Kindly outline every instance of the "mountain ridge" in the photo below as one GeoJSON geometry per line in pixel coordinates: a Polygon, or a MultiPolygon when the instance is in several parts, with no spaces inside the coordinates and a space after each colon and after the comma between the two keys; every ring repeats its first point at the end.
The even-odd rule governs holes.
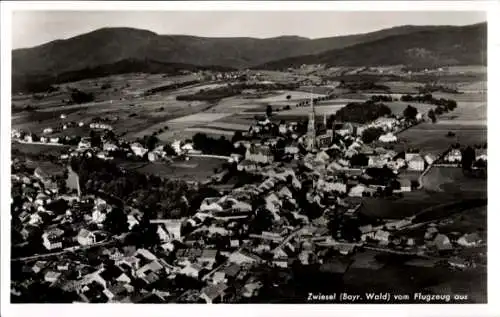
{"type": "MultiPolygon", "coordinates": [[[[113,65],[123,61],[131,60],[140,61],[147,60],[162,64],[190,65],[194,67],[208,67],[238,69],[262,67],[267,68],[283,68],[284,64],[296,65],[302,63],[324,63],[334,66],[336,59],[345,64],[386,62],[387,58],[380,58],[387,55],[386,51],[394,51],[393,47],[409,49],[408,44],[415,40],[418,44],[413,51],[395,54],[393,64],[406,64],[420,60],[435,60],[436,65],[442,61],[453,64],[482,60],[472,55],[482,55],[476,51],[484,48],[484,44],[476,39],[486,35],[486,22],[467,26],[415,26],[407,25],[360,34],[348,35],[315,39],[310,39],[292,35],[286,35],[263,39],[244,37],[222,38],[214,38],[185,35],[160,35],[149,30],[129,28],[103,28],[63,40],[56,40],[30,48],[12,50],[12,72],[13,86],[22,89],[24,84],[43,78],[57,78],[63,74],[97,68],[104,65],[113,65]],[[452,46],[457,43],[466,49],[453,51],[442,45],[429,46],[429,42],[442,42],[452,46]],[[473,28],[473,34],[467,33],[465,38],[461,38],[459,32],[473,28]],[[446,34],[453,34],[452,40],[446,40],[446,34]],[[379,58],[369,57],[372,50],[379,58]],[[387,47],[382,50],[380,42],[387,47]],[[422,39],[422,33],[428,38],[422,39]],[[406,56],[406,60],[400,56],[406,56]]],[[[170,68],[167,66],[155,66],[154,69],[170,68]]],[[[123,66],[109,68],[123,71],[123,66]]]]}

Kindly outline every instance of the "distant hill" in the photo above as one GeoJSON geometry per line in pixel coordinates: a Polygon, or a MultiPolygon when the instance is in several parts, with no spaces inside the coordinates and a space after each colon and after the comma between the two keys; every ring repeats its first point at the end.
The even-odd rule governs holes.
{"type": "Polygon", "coordinates": [[[186,70],[195,71],[199,70],[230,71],[234,68],[211,66],[198,66],[189,64],[173,63],[165,63],[144,59],[126,59],[109,64],[99,65],[95,67],[91,67],[55,74],[48,73],[33,75],[25,75],[13,74],[12,81],[12,91],[16,92],[21,91],[39,92],[48,90],[51,85],[68,82],[72,82],[86,79],[103,77],[118,74],[132,73],[169,74],[175,75],[180,73],[180,71],[186,70]]]}
{"type": "MultiPolygon", "coordinates": [[[[159,35],[151,31],[128,28],[105,28],[64,40],[58,40],[31,48],[17,49],[12,51],[12,77],[14,90],[27,90],[45,80],[59,82],[62,78],[73,79],[66,74],[78,73],[83,76],[86,70],[99,70],[92,73],[99,73],[103,67],[110,72],[128,72],[123,61],[134,61],[135,69],[140,69],[139,64],[145,64],[145,71],[152,67],[157,70],[177,64],[192,68],[198,66],[222,68],[245,68],[263,65],[267,68],[281,68],[285,65],[325,61],[334,64],[337,59],[346,64],[355,64],[359,62],[386,60],[391,56],[398,57],[404,47],[411,49],[406,53],[412,60],[448,60],[457,64],[478,60],[475,52],[485,45],[481,32],[474,31],[478,26],[471,26],[472,30],[461,38],[459,33],[468,28],[438,26],[402,26],[369,33],[317,39],[311,39],[295,36],[283,36],[265,39],[249,38],[209,38],[180,35],[159,35]],[[371,51],[385,56],[373,57],[371,51]],[[451,35],[454,40],[446,40],[446,34],[451,35]],[[446,48],[449,43],[453,48],[446,48]],[[434,51],[434,46],[440,50],[434,51]],[[459,47],[453,47],[458,43],[459,47]]],[[[479,29],[487,31],[484,23],[479,29]]],[[[391,64],[401,63],[394,60],[391,64]]]]}
{"type": "Polygon", "coordinates": [[[254,67],[260,69],[285,69],[289,67],[297,67],[304,64],[325,64],[329,66],[366,66],[389,65],[403,65],[415,67],[429,67],[451,65],[486,65],[487,43],[487,27],[486,23],[460,27],[442,27],[430,28],[407,34],[397,34],[373,41],[362,43],[339,49],[330,50],[322,53],[299,56],[270,62],[254,67]]]}

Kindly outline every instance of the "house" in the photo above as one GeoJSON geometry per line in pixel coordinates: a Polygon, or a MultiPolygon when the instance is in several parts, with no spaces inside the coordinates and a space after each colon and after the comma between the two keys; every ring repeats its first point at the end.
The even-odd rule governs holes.
{"type": "Polygon", "coordinates": [[[478,234],[477,233],[473,233],[471,234],[466,234],[461,237],[457,240],[457,244],[458,244],[464,247],[471,247],[476,246],[482,242],[482,241],[478,234]]]}
{"type": "Polygon", "coordinates": [[[157,227],[157,232],[156,232],[161,242],[166,242],[171,240],[171,236],[164,224],[160,223],[157,227]]]}
{"type": "Polygon", "coordinates": [[[458,149],[453,149],[446,155],[444,160],[450,163],[460,163],[462,159],[462,155],[460,150],[458,149]]]}
{"type": "Polygon", "coordinates": [[[116,283],[108,288],[104,289],[103,293],[107,296],[108,300],[115,300],[119,298],[128,294],[128,290],[125,285],[124,283],[116,283]]]}
{"type": "Polygon", "coordinates": [[[386,133],[388,134],[381,135],[378,140],[381,142],[386,143],[392,143],[397,142],[397,138],[394,134],[390,133],[386,133]]]}
{"type": "Polygon", "coordinates": [[[96,243],[96,237],[94,233],[90,231],[85,229],[81,229],[78,234],[77,236],[77,240],[80,245],[84,246],[91,245],[96,243]]]}
{"type": "MultiPolygon", "coordinates": [[[[162,229],[160,229],[165,231],[165,229],[169,237],[169,239],[178,240],[182,240],[181,232],[181,228],[183,221],[183,219],[161,219],[163,220],[153,221],[153,223],[161,224],[162,225],[162,229]]],[[[168,240],[164,240],[162,241],[166,241],[168,240]]]]}
{"type": "Polygon", "coordinates": [[[114,159],[110,156],[108,156],[106,152],[102,151],[101,151],[99,152],[98,152],[96,156],[100,159],[105,160],[109,160],[114,159]]]}
{"type": "Polygon", "coordinates": [[[427,227],[426,233],[424,235],[424,239],[426,240],[430,240],[434,238],[438,233],[438,229],[432,226],[428,228],[427,227]]]}
{"type": "Polygon", "coordinates": [[[211,280],[212,284],[216,285],[217,284],[226,282],[226,276],[224,272],[215,272],[213,275],[211,280]]]}
{"type": "Polygon", "coordinates": [[[446,235],[442,234],[439,234],[434,238],[433,243],[438,250],[440,251],[444,251],[451,250],[452,248],[452,246],[450,240],[446,235]]]}
{"type": "Polygon", "coordinates": [[[435,155],[431,154],[428,154],[424,156],[424,158],[427,164],[429,164],[429,165],[433,163],[436,159],[435,155]]]}
{"type": "Polygon", "coordinates": [[[48,264],[47,261],[36,261],[32,268],[33,272],[37,274],[38,273],[45,269],[45,268],[48,264]]]}
{"type": "Polygon", "coordinates": [[[251,264],[255,263],[260,261],[260,258],[252,254],[242,251],[237,251],[239,252],[235,252],[230,255],[228,261],[232,263],[235,263],[241,265],[246,263],[251,264]]]}
{"type": "Polygon", "coordinates": [[[197,279],[199,276],[200,271],[204,268],[201,266],[202,265],[189,263],[189,264],[180,270],[179,273],[187,276],[192,277],[197,279]]]}
{"type": "Polygon", "coordinates": [[[246,160],[241,161],[237,166],[238,171],[244,171],[249,172],[256,171],[258,168],[257,164],[255,162],[248,160],[244,159],[246,160]]]}
{"type": "Polygon", "coordinates": [[[116,144],[109,142],[105,142],[103,145],[103,150],[108,152],[112,152],[118,150],[118,146],[116,144]]]}
{"type": "Polygon", "coordinates": [[[231,239],[230,242],[230,247],[233,248],[238,248],[240,245],[240,241],[237,239],[231,239]]]}
{"type": "Polygon", "coordinates": [[[59,272],[49,271],[45,274],[44,279],[47,282],[54,283],[58,281],[61,275],[61,273],[59,272]]]}
{"type": "Polygon", "coordinates": [[[418,155],[411,157],[408,161],[408,168],[409,170],[418,171],[424,171],[425,167],[425,162],[423,158],[419,155],[418,155]]]}
{"type": "Polygon", "coordinates": [[[295,143],[287,145],[286,145],[284,150],[285,154],[289,154],[294,155],[299,153],[300,151],[300,150],[297,144],[295,143]]]}
{"type": "Polygon", "coordinates": [[[200,294],[200,298],[204,299],[206,303],[210,304],[216,302],[223,302],[224,296],[226,291],[228,287],[225,283],[219,283],[221,284],[212,285],[206,286],[208,287],[203,288],[200,294]]]}
{"type": "Polygon", "coordinates": [[[202,253],[198,260],[201,263],[207,263],[207,266],[211,267],[216,262],[216,258],[218,253],[218,251],[214,249],[204,249],[202,253]]]}
{"type": "Polygon", "coordinates": [[[462,258],[455,256],[448,260],[448,264],[452,267],[458,268],[461,269],[465,269],[465,268],[469,267],[470,264],[462,258]]]}
{"type": "Polygon", "coordinates": [[[245,159],[256,163],[265,164],[269,164],[273,162],[274,160],[274,156],[269,146],[261,145],[253,145],[249,148],[248,148],[245,154],[245,159]]]}
{"type": "Polygon", "coordinates": [[[160,154],[154,151],[150,151],[149,153],[148,151],[148,160],[152,162],[157,161],[161,158],[160,154]]]}
{"type": "MultiPolygon", "coordinates": [[[[136,272],[136,276],[139,278],[143,279],[152,273],[156,274],[156,275],[160,274],[164,269],[162,264],[157,260],[155,260],[139,268],[136,272]]],[[[152,277],[154,276],[150,276],[150,278],[152,277]]]]}
{"type": "Polygon", "coordinates": [[[387,245],[389,242],[390,233],[386,231],[382,230],[379,230],[375,232],[373,239],[379,241],[379,243],[383,245],[387,245]]]}
{"type": "Polygon", "coordinates": [[[240,154],[235,153],[231,153],[230,156],[230,157],[232,161],[237,163],[241,161],[243,158],[244,157],[240,154]]]}
{"type": "Polygon", "coordinates": [[[244,286],[242,294],[243,297],[250,298],[256,295],[258,292],[263,286],[264,285],[260,282],[255,282],[251,281],[253,282],[249,282],[246,284],[244,286]]]}
{"type": "Polygon", "coordinates": [[[82,138],[78,145],[78,148],[81,149],[87,149],[91,148],[91,143],[89,138],[82,138]]]}
{"type": "Polygon", "coordinates": [[[477,149],[475,155],[476,153],[475,159],[476,161],[480,160],[487,161],[487,153],[486,149],[477,149]]]}
{"type": "Polygon", "coordinates": [[[132,151],[136,156],[143,157],[148,151],[147,149],[143,147],[140,143],[136,142],[130,146],[130,147],[132,151]]]}
{"type": "Polygon", "coordinates": [[[400,191],[403,192],[410,192],[411,190],[411,181],[407,179],[403,179],[399,181],[400,185],[400,191]]]}
{"type": "Polygon", "coordinates": [[[50,179],[50,175],[44,170],[40,167],[37,167],[34,172],[34,176],[43,182],[49,181],[50,179]]]}
{"type": "Polygon", "coordinates": [[[237,264],[233,263],[232,263],[224,269],[224,273],[227,278],[229,279],[233,279],[237,277],[241,270],[241,266],[237,264]]]}
{"type": "Polygon", "coordinates": [[[62,248],[62,236],[64,233],[64,231],[60,229],[56,228],[49,231],[46,231],[42,236],[43,244],[47,250],[51,250],[58,249],[62,248]]]}
{"type": "Polygon", "coordinates": [[[351,188],[348,194],[348,196],[353,197],[363,197],[363,194],[366,190],[366,186],[362,185],[363,184],[359,184],[351,188]]]}

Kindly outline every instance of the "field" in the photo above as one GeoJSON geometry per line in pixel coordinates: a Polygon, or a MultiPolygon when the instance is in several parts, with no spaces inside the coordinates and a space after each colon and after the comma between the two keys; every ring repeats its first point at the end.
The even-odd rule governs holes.
{"type": "Polygon", "coordinates": [[[450,125],[440,124],[424,123],[404,131],[398,135],[399,143],[395,145],[395,150],[403,150],[409,148],[418,148],[422,154],[431,153],[438,156],[452,145],[458,143],[462,145],[468,145],[481,144],[487,141],[487,132],[485,126],[466,125],[450,125]],[[456,134],[452,137],[448,137],[447,134],[450,131],[456,134]]]}
{"type": "Polygon", "coordinates": [[[280,93],[274,96],[269,97],[255,100],[256,102],[269,103],[284,101],[298,101],[307,100],[311,98],[316,98],[326,96],[323,94],[315,94],[310,92],[300,91],[281,91],[280,93]],[[287,99],[287,95],[288,96],[292,97],[289,99],[287,99]]]}
{"type": "Polygon", "coordinates": [[[360,211],[361,214],[370,218],[402,219],[406,217],[410,217],[427,208],[444,203],[455,201],[455,196],[447,193],[432,193],[420,190],[407,193],[406,192],[402,198],[368,198],[363,201],[360,211]]]}
{"type": "Polygon", "coordinates": [[[195,123],[202,122],[211,122],[222,118],[231,115],[230,113],[196,113],[198,114],[194,114],[174,119],[169,121],[169,123],[176,123],[195,122],[195,123]]]}
{"type": "Polygon", "coordinates": [[[423,185],[425,189],[438,192],[444,192],[442,191],[459,193],[470,192],[487,193],[487,183],[486,179],[476,178],[465,176],[461,169],[462,168],[444,167],[432,167],[429,171],[422,179],[423,185]]]}
{"type": "Polygon", "coordinates": [[[22,155],[28,155],[26,156],[43,154],[60,155],[66,153],[70,146],[56,146],[40,144],[25,144],[13,142],[11,146],[11,152],[18,152],[22,155]]]}
{"type": "Polygon", "coordinates": [[[225,161],[220,159],[208,158],[191,158],[189,161],[179,160],[172,163],[158,162],[153,162],[137,169],[138,172],[149,174],[154,174],[158,176],[172,178],[176,178],[193,181],[202,181],[208,178],[214,174],[213,170],[220,167],[225,161]]]}
{"type": "Polygon", "coordinates": [[[423,113],[427,113],[430,109],[435,109],[435,106],[428,104],[420,103],[406,102],[398,101],[395,101],[391,102],[382,102],[389,107],[394,115],[402,115],[407,106],[410,105],[416,108],[419,112],[423,113]]]}

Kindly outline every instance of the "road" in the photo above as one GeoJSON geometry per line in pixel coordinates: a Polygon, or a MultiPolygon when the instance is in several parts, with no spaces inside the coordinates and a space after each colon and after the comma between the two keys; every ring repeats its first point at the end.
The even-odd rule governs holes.
{"type": "Polygon", "coordinates": [[[277,251],[277,250],[281,248],[288,243],[288,242],[299,234],[307,227],[311,227],[309,226],[305,226],[295,230],[291,233],[275,248],[271,251],[273,253],[277,251]]]}
{"type": "Polygon", "coordinates": [[[100,247],[108,245],[124,239],[128,234],[128,233],[124,235],[114,236],[107,240],[92,245],[86,246],[77,246],[66,248],[60,251],[56,252],[49,253],[43,254],[39,254],[31,256],[13,259],[10,260],[16,262],[21,262],[30,261],[58,256],[66,253],[82,251],[90,249],[97,247],[100,247]]]}
{"type": "Polygon", "coordinates": [[[229,160],[228,161],[232,159],[230,156],[212,155],[213,154],[189,154],[188,152],[187,156],[190,157],[198,157],[213,158],[225,160],[229,160]]]}
{"type": "Polygon", "coordinates": [[[70,146],[58,143],[53,143],[35,142],[29,142],[18,140],[13,140],[13,142],[15,142],[23,144],[34,144],[38,145],[53,146],[65,147],[69,147],[70,146]]]}

